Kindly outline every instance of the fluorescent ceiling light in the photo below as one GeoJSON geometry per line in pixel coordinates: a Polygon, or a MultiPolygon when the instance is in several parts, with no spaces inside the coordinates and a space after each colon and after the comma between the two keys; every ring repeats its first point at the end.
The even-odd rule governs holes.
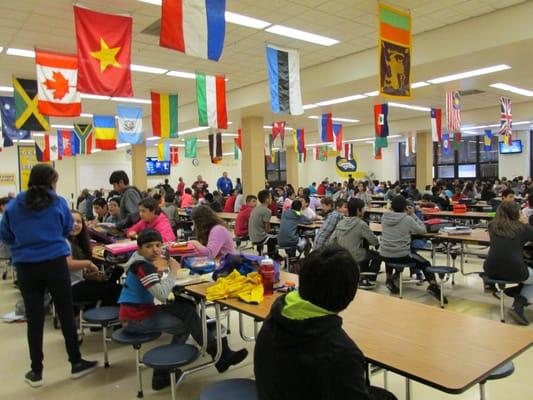
{"type": "Polygon", "coordinates": [[[143,104],[151,104],[151,100],[149,99],[130,98],[126,97],[112,97],[111,99],[112,101],[121,102],[125,102],[143,104]]]}
{"type": "Polygon", "coordinates": [[[511,67],[505,64],[502,64],[493,66],[474,70],[461,73],[454,74],[433,79],[427,81],[433,84],[437,84],[446,82],[468,78],[483,75],[492,73],[504,70],[510,69],[511,67]]]}
{"type": "Polygon", "coordinates": [[[46,135],[43,133],[32,132],[32,136],[37,137],[43,137],[46,135]]]}
{"type": "Polygon", "coordinates": [[[30,50],[14,48],[8,48],[6,52],[8,55],[19,56],[23,57],[34,58],[35,56],[35,52],[34,50],[30,50]]]}
{"type": "Polygon", "coordinates": [[[93,114],[87,113],[82,113],[81,112],[80,117],[85,118],[92,118],[93,116],[93,114]]]}
{"type": "Polygon", "coordinates": [[[222,133],[222,137],[238,137],[238,135],[237,134],[229,133],[222,133]]]}
{"type": "Polygon", "coordinates": [[[207,139],[197,139],[197,142],[203,143],[207,143],[210,141],[207,139]]]}
{"type": "Polygon", "coordinates": [[[90,94],[80,93],[80,97],[83,99],[87,99],[102,100],[109,100],[110,98],[110,96],[106,96],[100,95],[90,94]]]}
{"type": "Polygon", "coordinates": [[[374,97],[379,95],[379,91],[376,90],[376,91],[369,92],[364,94],[364,96],[370,97],[374,97]]]}
{"type": "Polygon", "coordinates": [[[163,74],[167,72],[169,70],[162,68],[154,67],[139,65],[131,64],[130,67],[131,71],[142,72],[156,74],[163,74]]]}
{"type": "MultiPolygon", "coordinates": [[[[266,129],[272,129],[272,126],[270,125],[264,125],[263,128],[266,129]]],[[[286,126],[285,129],[287,131],[291,131],[294,129],[291,127],[286,126]]]]}
{"type": "Polygon", "coordinates": [[[0,54],[3,50],[3,48],[1,45],[0,48],[0,54]]]}
{"type": "Polygon", "coordinates": [[[146,138],[146,142],[147,141],[159,140],[161,138],[159,137],[154,136],[146,138]]]}
{"type": "Polygon", "coordinates": [[[0,91],[11,92],[15,91],[14,90],[13,87],[7,86],[0,86],[0,91]]]}
{"type": "Polygon", "coordinates": [[[169,147],[180,147],[184,148],[185,146],[186,145],[178,144],[170,144],[169,147]]]}
{"type": "Polygon", "coordinates": [[[210,128],[208,127],[195,127],[197,128],[186,129],[188,130],[180,131],[179,130],[178,135],[182,135],[190,133],[198,132],[200,131],[207,130],[210,128]]]}
{"type": "Polygon", "coordinates": [[[222,153],[223,156],[227,156],[234,155],[234,153],[232,152],[230,153],[222,153]]]}
{"type": "Polygon", "coordinates": [[[489,85],[491,87],[500,89],[514,93],[529,97],[533,97],[533,91],[516,87],[514,86],[503,83],[497,83],[489,85]]]}
{"type": "Polygon", "coordinates": [[[52,124],[51,126],[52,128],[65,129],[73,129],[74,127],[73,125],[57,124],[52,124]]]}
{"type": "Polygon", "coordinates": [[[92,149],[91,153],[95,153],[103,151],[100,149],[92,149]]]}
{"type": "MultiPolygon", "coordinates": [[[[360,121],[356,119],[342,118],[333,117],[332,120],[333,121],[337,122],[356,123],[360,122],[360,121]]],[[[309,116],[308,118],[313,119],[318,119],[321,117],[314,115],[313,116],[309,116]]]]}
{"type": "Polygon", "coordinates": [[[328,145],[332,145],[335,143],[333,142],[322,142],[318,143],[306,144],[305,147],[311,147],[319,145],[320,146],[326,145],[330,146],[328,145]]]}
{"type": "Polygon", "coordinates": [[[306,104],[308,105],[303,105],[303,110],[306,110],[316,108],[319,106],[315,104],[306,104]]]}
{"type": "Polygon", "coordinates": [[[130,144],[128,143],[120,143],[115,146],[118,148],[120,148],[130,146],[130,144]]]}
{"type": "Polygon", "coordinates": [[[427,107],[416,106],[399,103],[392,102],[388,102],[389,106],[399,108],[403,108],[412,110],[429,112],[432,110],[431,109],[427,107]]]}
{"type": "Polygon", "coordinates": [[[22,139],[18,140],[18,143],[35,143],[35,140],[29,139],[22,139]]]}
{"type": "Polygon", "coordinates": [[[162,0],[138,0],[138,1],[150,4],[155,5],[161,6],[162,2],[162,0]]]}
{"type": "Polygon", "coordinates": [[[318,106],[326,106],[331,105],[358,100],[365,98],[367,97],[364,95],[357,94],[357,95],[348,96],[319,102],[315,103],[318,106]]]}
{"type": "Polygon", "coordinates": [[[412,84],[411,83],[411,88],[414,89],[423,87],[431,85],[430,84],[430,83],[423,81],[419,82],[416,82],[412,84]]]}
{"type": "Polygon", "coordinates": [[[334,39],[319,35],[284,26],[282,25],[273,25],[264,30],[268,32],[296,39],[326,46],[331,46],[340,42],[334,39]]]}
{"type": "Polygon", "coordinates": [[[173,70],[166,73],[167,76],[177,77],[189,79],[196,79],[196,75],[193,73],[179,71],[173,70]]]}
{"type": "Polygon", "coordinates": [[[226,22],[244,26],[256,29],[263,29],[271,25],[271,23],[258,19],[226,11],[225,16],[226,22]]]}

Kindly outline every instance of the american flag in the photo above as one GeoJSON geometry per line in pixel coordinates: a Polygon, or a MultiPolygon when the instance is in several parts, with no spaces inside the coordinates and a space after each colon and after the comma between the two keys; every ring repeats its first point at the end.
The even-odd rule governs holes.
{"type": "Polygon", "coordinates": [[[447,128],[448,130],[454,132],[460,131],[461,119],[460,108],[461,110],[461,102],[460,93],[457,91],[448,91],[446,94],[446,106],[447,128]]]}
{"type": "Polygon", "coordinates": [[[505,135],[509,142],[511,142],[512,128],[512,118],[511,107],[512,103],[510,98],[506,97],[500,97],[501,114],[500,127],[498,133],[500,135],[505,135]]]}

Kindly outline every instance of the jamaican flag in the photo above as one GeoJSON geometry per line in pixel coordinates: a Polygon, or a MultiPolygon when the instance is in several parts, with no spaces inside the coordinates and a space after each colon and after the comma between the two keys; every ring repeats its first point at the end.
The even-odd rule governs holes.
{"type": "Polygon", "coordinates": [[[14,98],[15,108],[15,127],[18,129],[22,129],[32,131],[49,131],[50,127],[48,117],[43,116],[38,110],[38,95],[37,80],[22,79],[13,77],[14,98]]]}

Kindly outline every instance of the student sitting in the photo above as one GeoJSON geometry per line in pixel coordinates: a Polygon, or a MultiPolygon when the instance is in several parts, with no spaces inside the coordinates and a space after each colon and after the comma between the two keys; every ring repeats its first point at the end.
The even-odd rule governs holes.
{"type": "Polygon", "coordinates": [[[185,188],[183,196],[182,194],[181,203],[181,208],[192,208],[195,204],[194,198],[193,198],[192,194],[192,190],[189,188],[185,188]]]}
{"type": "Polygon", "coordinates": [[[138,207],[141,220],[131,227],[127,232],[127,236],[130,238],[135,239],[141,231],[147,228],[155,229],[157,231],[161,234],[164,242],[176,241],[176,237],[168,219],[164,213],[162,213],[157,200],[148,196],[140,201],[138,207]]]}
{"type": "Polygon", "coordinates": [[[301,252],[305,250],[305,254],[309,251],[310,243],[307,238],[299,236],[298,229],[298,225],[307,225],[312,223],[311,219],[307,218],[301,211],[302,207],[302,202],[299,200],[294,200],[291,205],[291,209],[283,212],[281,219],[279,232],[277,238],[279,245],[283,247],[296,247],[301,252]]]}
{"type": "Polygon", "coordinates": [[[524,245],[528,242],[533,240],[533,227],[526,223],[525,219],[521,218],[520,208],[518,204],[514,202],[503,202],[497,209],[495,218],[489,224],[490,245],[487,259],[484,264],[484,270],[490,278],[507,280],[514,282],[522,282],[517,288],[506,289],[506,293],[514,298],[512,308],[509,312],[510,316],[518,323],[522,325],[530,325],[524,313],[524,309],[533,297],[533,268],[529,267],[524,260],[523,253],[524,245]]]}
{"type": "Polygon", "coordinates": [[[363,219],[365,204],[361,199],[352,199],[347,203],[348,217],[342,219],[338,224],[328,241],[328,244],[336,244],[348,250],[361,268],[361,272],[371,272],[375,274],[372,278],[362,282],[362,286],[369,287],[374,286],[380,267],[381,261],[378,253],[367,249],[368,245],[379,246],[379,240],[370,229],[368,225],[363,219]]]}
{"type": "Polygon", "coordinates": [[[299,199],[301,203],[301,213],[307,218],[312,221],[321,219],[323,219],[319,216],[309,207],[310,201],[309,197],[303,196],[305,197],[303,197],[299,199]]]}
{"type": "Polygon", "coordinates": [[[215,212],[222,212],[222,207],[220,203],[214,199],[214,195],[210,193],[206,193],[204,196],[204,204],[209,207],[215,212]]]}
{"type": "Polygon", "coordinates": [[[73,224],[73,228],[68,238],[68,242],[71,249],[71,255],[67,257],[67,265],[69,270],[72,289],[73,302],[90,302],[97,303],[99,300],[101,306],[107,306],[116,305],[121,291],[121,287],[117,282],[123,272],[123,268],[116,268],[110,278],[104,281],[99,280],[87,279],[92,274],[99,271],[99,268],[91,261],[92,255],[90,239],[83,217],[79,211],[72,211],[73,224]]]}
{"type": "Polygon", "coordinates": [[[502,202],[514,202],[515,200],[515,192],[511,189],[504,189],[501,193],[502,198],[502,202]]]}
{"type": "Polygon", "coordinates": [[[354,197],[361,200],[365,203],[366,206],[371,206],[372,197],[370,193],[368,193],[366,186],[363,182],[359,182],[357,186],[357,192],[354,197]]]}
{"type": "MultiPolygon", "coordinates": [[[[320,210],[318,214],[324,219],[326,219],[334,210],[334,203],[335,203],[332,197],[325,197],[320,200],[320,210]]],[[[311,202],[312,204],[312,199],[311,202]]]]}
{"type": "Polygon", "coordinates": [[[228,254],[237,254],[231,233],[227,228],[223,220],[210,208],[206,206],[198,206],[193,211],[191,217],[193,221],[196,232],[197,240],[192,240],[188,241],[196,248],[196,255],[203,256],[207,256],[214,259],[222,259],[228,254]]]}
{"type": "Polygon", "coordinates": [[[436,186],[432,187],[432,193],[431,202],[435,203],[441,210],[446,210],[450,208],[450,201],[448,197],[444,192],[441,186],[436,186]]]}
{"type": "Polygon", "coordinates": [[[223,210],[224,212],[233,213],[236,200],[238,194],[236,189],[233,189],[231,192],[230,196],[226,199],[223,210]]]}
{"type": "MultiPolygon", "coordinates": [[[[133,256],[134,260],[129,268],[119,300],[120,305],[119,318],[126,323],[124,330],[132,334],[142,334],[158,332],[164,332],[173,335],[172,344],[185,343],[189,333],[200,346],[203,342],[202,327],[200,319],[193,304],[185,300],[179,300],[166,304],[168,296],[172,291],[180,265],[172,258],[168,258],[169,273],[166,278],[161,279],[153,263],[161,259],[162,239],[160,233],[152,229],[144,229],[137,238],[138,250],[133,256]],[[154,298],[164,304],[158,306],[154,305],[154,298]]],[[[222,338],[223,349],[221,359],[214,365],[219,372],[223,372],[231,366],[239,363],[246,358],[248,352],[244,349],[234,352],[228,346],[227,338],[222,338]]],[[[168,371],[154,369],[152,383],[152,389],[159,390],[171,384],[168,371]]],[[[207,341],[207,353],[213,358],[216,354],[216,343],[212,334],[208,330],[207,341]]]]}
{"type": "Polygon", "coordinates": [[[165,205],[160,210],[165,214],[174,230],[178,226],[179,222],[179,210],[174,201],[176,196],[172,193],[170,193],[165,195],[165,205]]]}
{"type": "Polygon", "coordinates": [[[314,212],[318,212],[316,210],[321,208],[322,203],[320,199],[314,196],[311,196],[311,192],[308,188],[304,188],[303,190],[302,188],[302,195],[297,196],[300,197],[304,196],[309,197],[309,208],[311,208],[314,212]]]}
{"type": "MultiPolygon", "coordinates": [[[[426,228],[424,224],[415,214],[415,209],[407,204],[407,200],[402,196],[395,196],[391,203],[391,212],[383,213],[382,220],[382,234],[379,252],[386,264],[389,262],[412,264],[414,268],[422,271],[426,279],[430,283],[426,291],[440,301],[440,289],[435,280],[434,274],[427,272],[426,268],[430,266],[430,263],[411,249],[411,235],[422,234],[426,233],[426,228]]],[[[399,289],[394,281],[399,278],[399,274],[392,275],[392,268],[386,267],[387,279],[386,284],[391,293],[395,294],[399,293],[399,289]]],[[[445,297],[443,302],[448,303],[445,297]]]]}
{"type": "MultiPolygon", "coordinates": [[[[315,237],[314,245],[314,249],[319,249],[325,245],[334,231],[338,224],[347,214],[347,201],[343,199],[338,199],[335,204],[335,209],[330,214],[325,217],[325,221],[318,231],[315,237]]],[[[329,200],[329,198],[324,198],[323,201],[329,200]]]]}
{"type": "Polygon", "coordinates": [[[427,194],[423,194],[420,201],[420,208],[430,208],[432,209],[436,207],[436,204],[431,201],[432,199],[432,195],[427,194]]]}
{"type": "Polygon", "coordinates": [[[292,202],[296,199],[296,195],[295,192],[289,189],[287,192],[287,195],[283,203],[282,212],[283,212],[291,208],[291,206],[292,202]]]}
{"type": "Polygon", "coordinates": [[[242,206],[242,207],[237,216],[235,222],[235,236],[240,237],[248,236],[248,227],[251,213],[257,205],[257,197],[253,195],[248,195],[246,198],[246,204],[242,206]]]}
{"type": "Polygon", "coordinates": [[[108,210],[108,206],[106,201],[104,198],[100,197],[95,199],[92,204],[93,208],[93,213],[95,217],[94,221],[97,223],[101,223],[106,221],[109,215],[108,210]]]}
{"type": "Polygon", "coordinates": [[[267,190],[263,190],[258,193],[258,200],[260,204],[251,211],[248,228],[250,240],[262,250],[264,244],[268,245],[267,246],[268,255],[275,255],[276,237],[270,234],[270,220],[273,214],[269,207],[270,207],[272,200],[271,193],[267,190]]]}
{"type": "Polygon", "coordinates": [[[114,224],[119,220],[120,214],[120,198],[118,197],[113,197],[108,199],[108,216],[104,222],[107,223],[114,223],[114,224]]]}
{"type": "Polygon", "coordinates": [[[299,291],[295,291],[277,299],[273,305],[269,316],[262,326],[257,338],[254,351],[254,372],[259,400],[308,400],[312,399],[345,400],[375,400],[396,399],[393,395],[380,388],[369,387],[365,378],[366,364],[364,354],[342,328],[342,319],[338,314],[349,306],[356,294],[359,280],[359,268],[349,252],[339,246],[328,246],[312,252],[302,263],[299,278],[299,291]]]}

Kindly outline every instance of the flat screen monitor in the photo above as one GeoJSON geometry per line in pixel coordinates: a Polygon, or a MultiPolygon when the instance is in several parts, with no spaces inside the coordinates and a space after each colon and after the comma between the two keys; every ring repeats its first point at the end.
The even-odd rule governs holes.
{"type": "Polygon", "coordinates": [[[507,146],[503,141],[499,142],[499,153],[502,154],[507,154],[522,153],[522,144],[521,140],[513,140],[511,144],[512,145],[507,146]]]}
{"type": "Polygon", "coordinates": [[[159,175],[170,175],[170,161],[160,161],[155,157],[146,157],[146,171],[148,176],[159,175]]]}
{"type": "Polygon", "coordinates": [[[461,178],[475,178],[476,176],[476,165],[474,164],[465,164],[463,165],[459,165],[458,168],[458,177],[461,178]]]}

